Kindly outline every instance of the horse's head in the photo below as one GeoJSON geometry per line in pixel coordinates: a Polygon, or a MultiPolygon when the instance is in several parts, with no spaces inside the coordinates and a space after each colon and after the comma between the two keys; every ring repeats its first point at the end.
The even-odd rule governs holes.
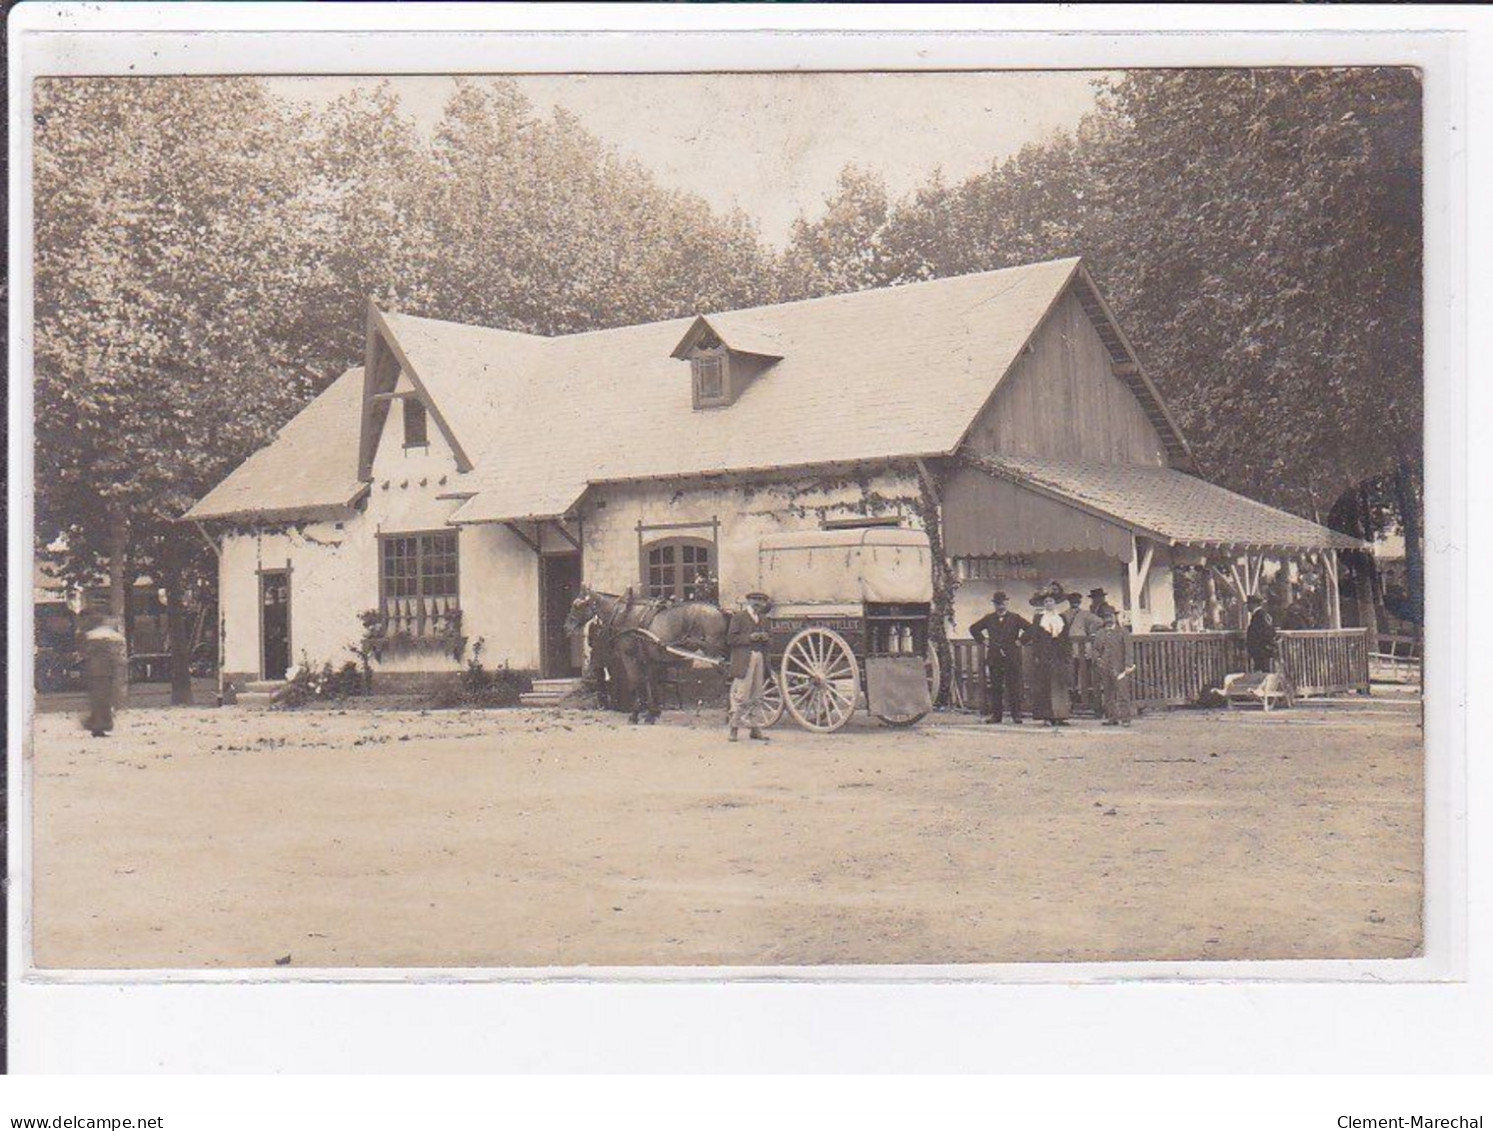
{"type": "Polygon", "coordinates": [[[564,624],[564,632],[568,635],[574,635],[589,621],[599,614],[600,608],[597,593],[583,586],[569,608],[564,624]]]}

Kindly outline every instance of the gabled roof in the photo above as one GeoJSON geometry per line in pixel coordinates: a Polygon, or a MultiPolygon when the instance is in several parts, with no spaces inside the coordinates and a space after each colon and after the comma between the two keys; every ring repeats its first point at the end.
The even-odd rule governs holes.
{"type": "Polygon", "coordinates": [[[268,446],[253,454],[189,510],[184,517],[195,520],[251,517],[260,520],[278,520],[348,510],[365,488],[357,473],[364,371],[358,367],[343,374],[286,425],[268,446]]]}
{"type": "MultiPolygon", "coordinates": [[[[733,316],[744,315],[759,327],[770,324],[783,358],[727,408],[696,410],[688,377],[670,354],[695,320],[685,319],[549,339],[520,399],[524,411],[491,415],[483,427],[487,444],[472,476],[474,496],[455,513],[456,522],[485,522],[541,513],[564,514],[593,483],[869,461],[950,453],[1074,274],[1079,261],[1068,260],[707,316],[729,336],[733,316]]],[[[475,355],[465,369],[478,381],[475,355]]]]}
{"type": "Polygon", "coordinates": [[[670,355],[677,359],[684,359],[707,334],[714,334],[729,350],[780,360],[784,355],[784,347],[773,327],[752,316],[754,311],[738,311],[724,314],[697,317],[670,355]]]}
{"type": "Polygon", "coordinates": [[[1362,541],[1295,515],[1258,502],[1173,468],[1064,461],[1003,455],[995,457],[966,455],[961,458],[972,466],[1109,519],[1140,533],[1169,544],[1197,547],[1245,547],[1282,550],[1365,549],[1362,541]]]}
{"type": "MultiPolygon", "coordinates": [[[[1190,458],[1182,438],[1075,257],[995,271],[549,339],[404,315],[372,312],[369,335],[380,334],[430,399],[465,468],[461,490],[472,494],[453,516],[458,523],[558,517],[573,509],[590,484],[951,455],[1061,294],[1075,284],[1123,374],[1177,460],[1190,458]],[[778,359],[728,407],[697,409],[677,350],[704,326],[734,349],[778,359]]],[[[295,434],[319,446],[317,433],[301,428],[295,434]]]]}
{"type": "Polygon", "coordinates": [[[508,331],[432,320],[385,312],[374,312],[374,322],[387,334],[393,346],[427,396],[444,429],[449,429],[460,459],[475,462],[486,441],[485,429],[494,421],[525,408],[516,393],[530,388],[528,377],[540,367],[549,339],[508,331]]]}

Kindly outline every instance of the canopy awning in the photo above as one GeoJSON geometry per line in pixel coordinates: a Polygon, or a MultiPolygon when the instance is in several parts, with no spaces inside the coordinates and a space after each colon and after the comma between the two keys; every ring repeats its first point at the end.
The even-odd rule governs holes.
{"type": "Polygon", "coordinates": [[[1167,545],[1233,553],[1254,552],[1295,554],[1314,551],[1366,549],[1366,544],[1358,539],[1253,500],[1172,468],[1065,461],[1005,455],[996,457],[967,456],[944,489],[945,550],[951,558],[989,554],[1097,550],[1128,561],[1134,554],[1127,544],[1137,534],[1167,545]]]}

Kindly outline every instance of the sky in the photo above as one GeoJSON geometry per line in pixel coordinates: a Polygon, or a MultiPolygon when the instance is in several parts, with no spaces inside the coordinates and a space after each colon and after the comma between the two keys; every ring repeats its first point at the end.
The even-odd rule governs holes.
{"type": "MultiPolygon", "coordinates": [[[[784,247],[798,215],[818,216],[843,167],[851,162],[882,175],[894,197],[908,193],[939,168],[947,181],[957,182],[1032,143],[1074,126],[1094,105],[1093,81],[1101,72],[817,73],[670,75],[532,75],[513,78],[540,112],[565,107],[602,141],[649,169],[661,185],[700,194],[720,213],[737,206],[755,219],[766,242],[784,247]]],[[[437,120],[454,80],[436,75],[388,78],[407,111],[427,128],[437,120]]],[[[375,87],[379,78],[322,77],[268,79],[272,91],[294,101],[319,104],[357,87],[375,87]]]]}

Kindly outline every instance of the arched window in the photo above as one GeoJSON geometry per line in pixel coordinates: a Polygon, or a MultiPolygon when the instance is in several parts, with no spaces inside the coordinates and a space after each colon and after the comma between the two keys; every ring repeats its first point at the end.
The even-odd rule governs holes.
{"type": "Polygon", "coordinates": [[[682,600],[690,596],[697,578],[703,571],[713,576],[715,571],[714,548],[711,542],[703,539],[686,537],[674,537],[651,542],[643,548],[643,581],[646,594],[651,597],[671,597],[682,600]]]}

